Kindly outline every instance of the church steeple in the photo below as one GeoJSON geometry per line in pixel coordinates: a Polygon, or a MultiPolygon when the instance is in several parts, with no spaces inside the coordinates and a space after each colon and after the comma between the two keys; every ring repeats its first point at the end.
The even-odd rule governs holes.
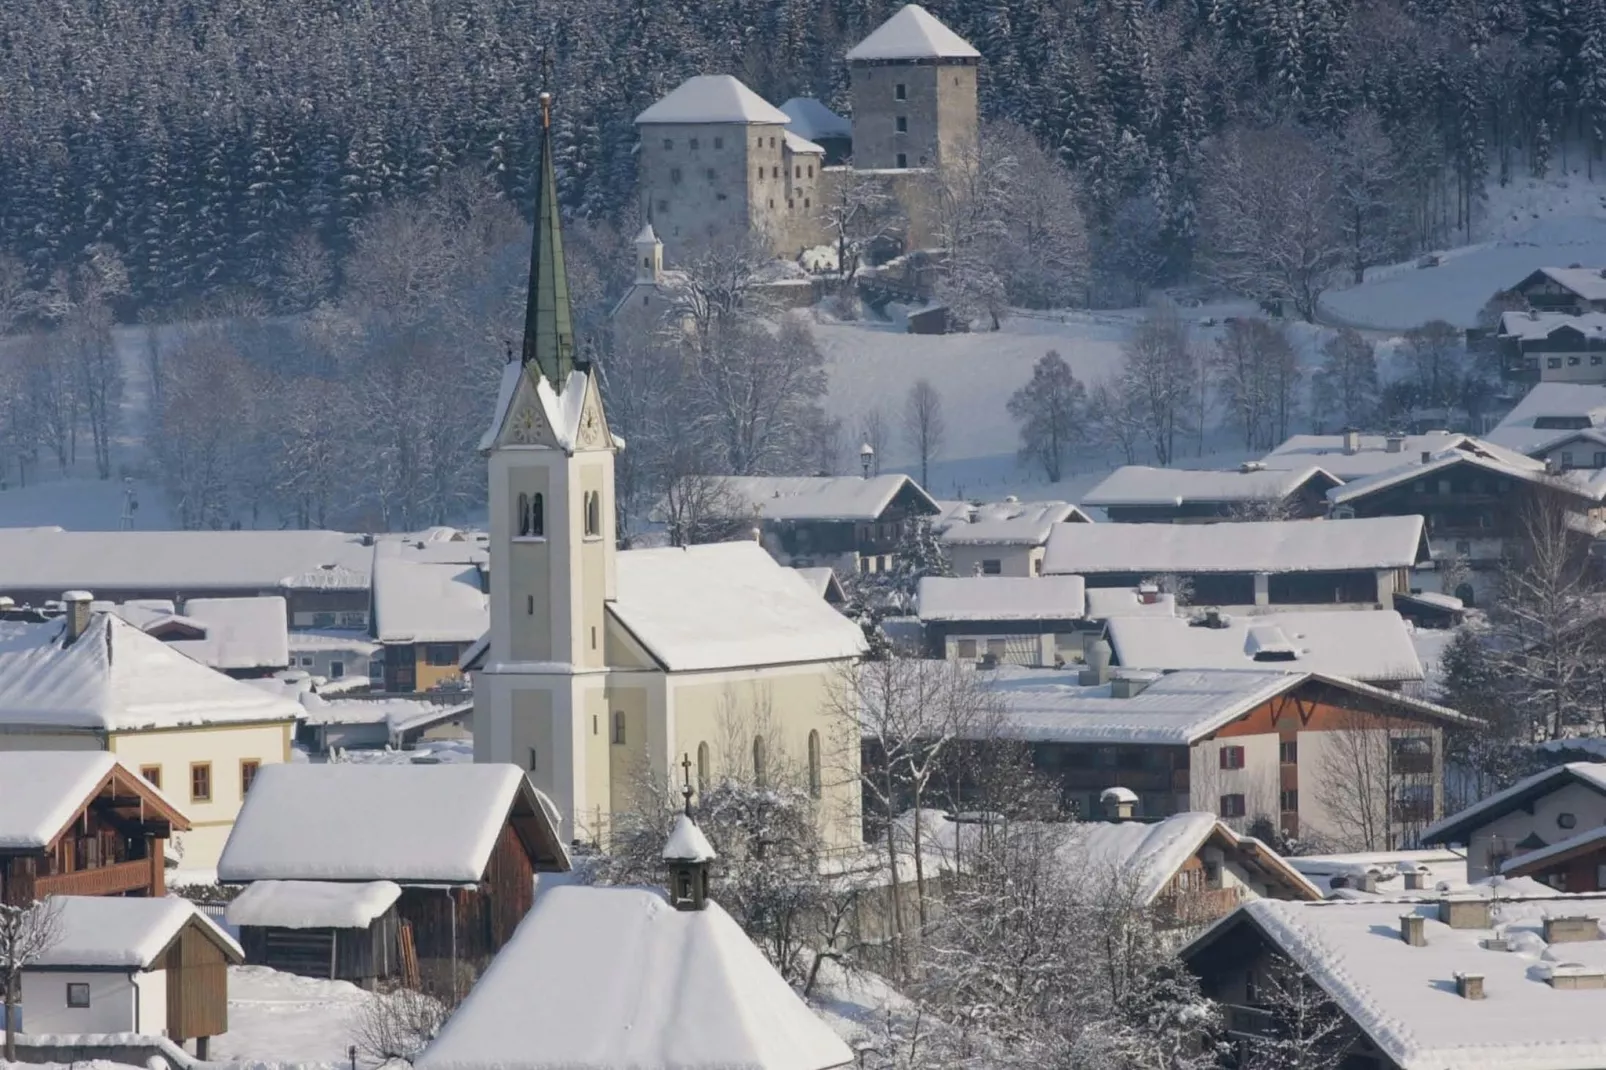
{"type": "Polygon", "coordinates": [[[551,94],[540,93],[542,116],[541,161],[537,180],[534,235],[532,243],[522,355],[523,365],[533,365],[555,390],[562,391],[574,366],[574,335],[563,249],[551,139],[551,94]]]}

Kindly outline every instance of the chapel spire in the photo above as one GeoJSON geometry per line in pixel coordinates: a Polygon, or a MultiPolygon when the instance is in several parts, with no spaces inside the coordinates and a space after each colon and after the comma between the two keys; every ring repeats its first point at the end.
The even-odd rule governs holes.
{"type": "Polygon", "coordinates": [[[534,234],[532,243],[522,355],[522,364],[534,366],[561,393],[574,366],[574,336],[564,256],[551,141],[551,93],[541,92],[540,97],[542,129],[540,166],[537,177],[534,234]]]}

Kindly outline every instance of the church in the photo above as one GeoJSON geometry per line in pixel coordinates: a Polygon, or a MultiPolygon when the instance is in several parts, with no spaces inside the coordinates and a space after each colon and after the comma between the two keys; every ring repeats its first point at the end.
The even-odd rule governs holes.
{"type": "Polygon", "coordinates": [[[464,656],[463,669],[473,674],[475,761],[516,763],[559,808],[564,839],[606,845],[612,816],[669,794],[688,758],[700,787],[728,778],[804,788],[816,798],[828,843],[845,846],[861,840],[857,735],[834,714],[833,696],[865,647],[861,630],[826,603],[800,573],[777,564],[756,541],[625,551],[616,548],[614,457],[625,445],[609,428],[596,372],[576,355],[550,138],[550,98],[543,94],[543,133],[522,353],[504,368],[493,418],[480,443],[489,474],[490,632],[464,656]]]}

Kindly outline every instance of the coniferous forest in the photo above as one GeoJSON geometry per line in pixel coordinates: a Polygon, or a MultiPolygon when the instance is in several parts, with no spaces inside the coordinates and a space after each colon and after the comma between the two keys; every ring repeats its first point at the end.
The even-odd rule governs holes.
{"type": "MultiPolygon", "coordinates": [[[[733,72],[771,101],[814,94],[844,113],[849,107],[842,53],[893,10],[886,0],[380,0],[10,0],[0,7],[0,250],[21,259],[36,286],[101,242],[118,250],[130,274],[126,309],[160,314],[268,278],[298,238],[316,237],[338,263],[356,222],[383,200],[427,191],[452,169],[483,170],[519,205],[528,204],[534,161],[535,95],[548,80],[560,98],[556,124],[563,205],[576,217],[610,217],[631,202],[635,113],[693,72],[733,72]]],[[[1365,137],[1365,153],[1386,155],[1397,198],[1390,252],[1476,235],[1477,197],[1486,182],[1545,172],[1568,154],[1594,156],[1606,131],[1606,0],[933,0],[929,7],[983,51],[983,113],[1023,125],[1075,172],[1095,256],[1125,262],[1127,272],[1163,282],[1190,272],[1210,137],[1231,128],[1287,128],[1332,154],[1357,156],[1345,139],[1365,137]]]]}

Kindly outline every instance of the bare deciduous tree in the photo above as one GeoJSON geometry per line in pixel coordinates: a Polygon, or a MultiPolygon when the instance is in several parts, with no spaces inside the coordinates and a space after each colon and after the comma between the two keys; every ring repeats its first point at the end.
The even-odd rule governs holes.
{"type": "Polygon", "coordinates": [[[433,996],[405,987],[399,987],[390,991],[375,994],[359,1006],[353,1026],[353,1043],[358,1051],[380,1066],[395,1062],[411,1064],[437,1034],[452,1011],[447,1005],[433,996]]]}
{"type": "Polygon", "coordinates": [[[1354,283],[1363,283],[1365,268],[1385,261],[1397,245],[1393,216],[1396,203],[1394,150],[1376,114],[1368,109],[1352,113],[1330,147],[1340,229],[1354,283]]]}
{"type": "Polygon", "coordinates": [[[9,1062],[16,1062],[15,1030],[15,1009],[19,1001],[23,970],[38,960],[62,939],[59,905],[49,900],[22,905],[0,904],[0,985],[5,1023],[5,1040],[4,1057],[9,1062]]]}
{"type": "Polygon", "coordinates": [[[1134,409],[1139,412],[1157,463],[1169,465],[1177,456],[1177,436],[1186,431],[1192,393],[1197,383],[1196,364],[1198,357],[1190,339],[1187,326],[1169,303],[1157,303],[1151,307],[1124,344],[1120,384],[1134,409]]]}
{"type": "Polygon", "coordinates": [[[1268,1009],[1268,1028],[1256,1032],[1247,1039],[1247,1057],[1242,1064],[1245,1070],[1339,1070],[1361,1034],[1353,1022],[1324,990],[1287,959],[1277,957],[1259,981],[1258,1003],[1268,1009]]]}
{"type": "Polygon", "coordinates": [[[1323,342],[1321,363],[1312,380],[1312,414],[1324,427],[1329,418],[1340,422],[1341,426],[1367,428],[1376,417],[1379,401],[1377,366],[1374,345],[1356,330],[1343,328],[1323,342]]]}
{"type": "Polygon", "coordinates": [[[891,242],[907,226],[904,213],[885,176],[852,169],[843,169],[832,196],[823,206],[821,214],[827,230],[833,237],[837,248],[839,286],[844,292],[852,286],[865,255],[882,243],[891,242]]]}
{"type": "Polygon", "coordinates": [[[1324,741],[1316,764],[1315,793],[1330,827],[1319,829],[1345,851],[1388,850],[1415,844],[1415,836],[1435,818],[1435,798],[1442,764],[1434,734],[1417,725],[1354,714],[1342,719],[1335,729],[1323,734],[1324,741]]]}
{"type": "Polygon", "coordinates": [[[1057,351],[1050,350],[1034,364],[1032,378],[1012,395],[1008,402],[1008,412],[1019,426],[1021,444],[1019,453],[1020,461],[1039,465],[1050,482],[1060,481],[1069,450],[1085,437],[1086,390],[1057,351]]]}
{"type": "Polygon", "coordinates": [[[1227,324],[1210,357],[1211,378],[1222,403],[1241,428],[1246,449],[1270,449],[1287,436],[1295,405],[1295,395],[1299,374],[1297,354],[1285,329],[1260,318],[1241,318],[1227,324]]]}
{"type": "Polygon", "coordinates": [[[920,482],[922,486],[929,486],[929,463],[941,453],[946,437],[946,426],[941,395],[928,379],[920,379],[912,386],[906,399],[903,416],[903,426],[906,442],[918,459],[920,467],[920,482]]]}

